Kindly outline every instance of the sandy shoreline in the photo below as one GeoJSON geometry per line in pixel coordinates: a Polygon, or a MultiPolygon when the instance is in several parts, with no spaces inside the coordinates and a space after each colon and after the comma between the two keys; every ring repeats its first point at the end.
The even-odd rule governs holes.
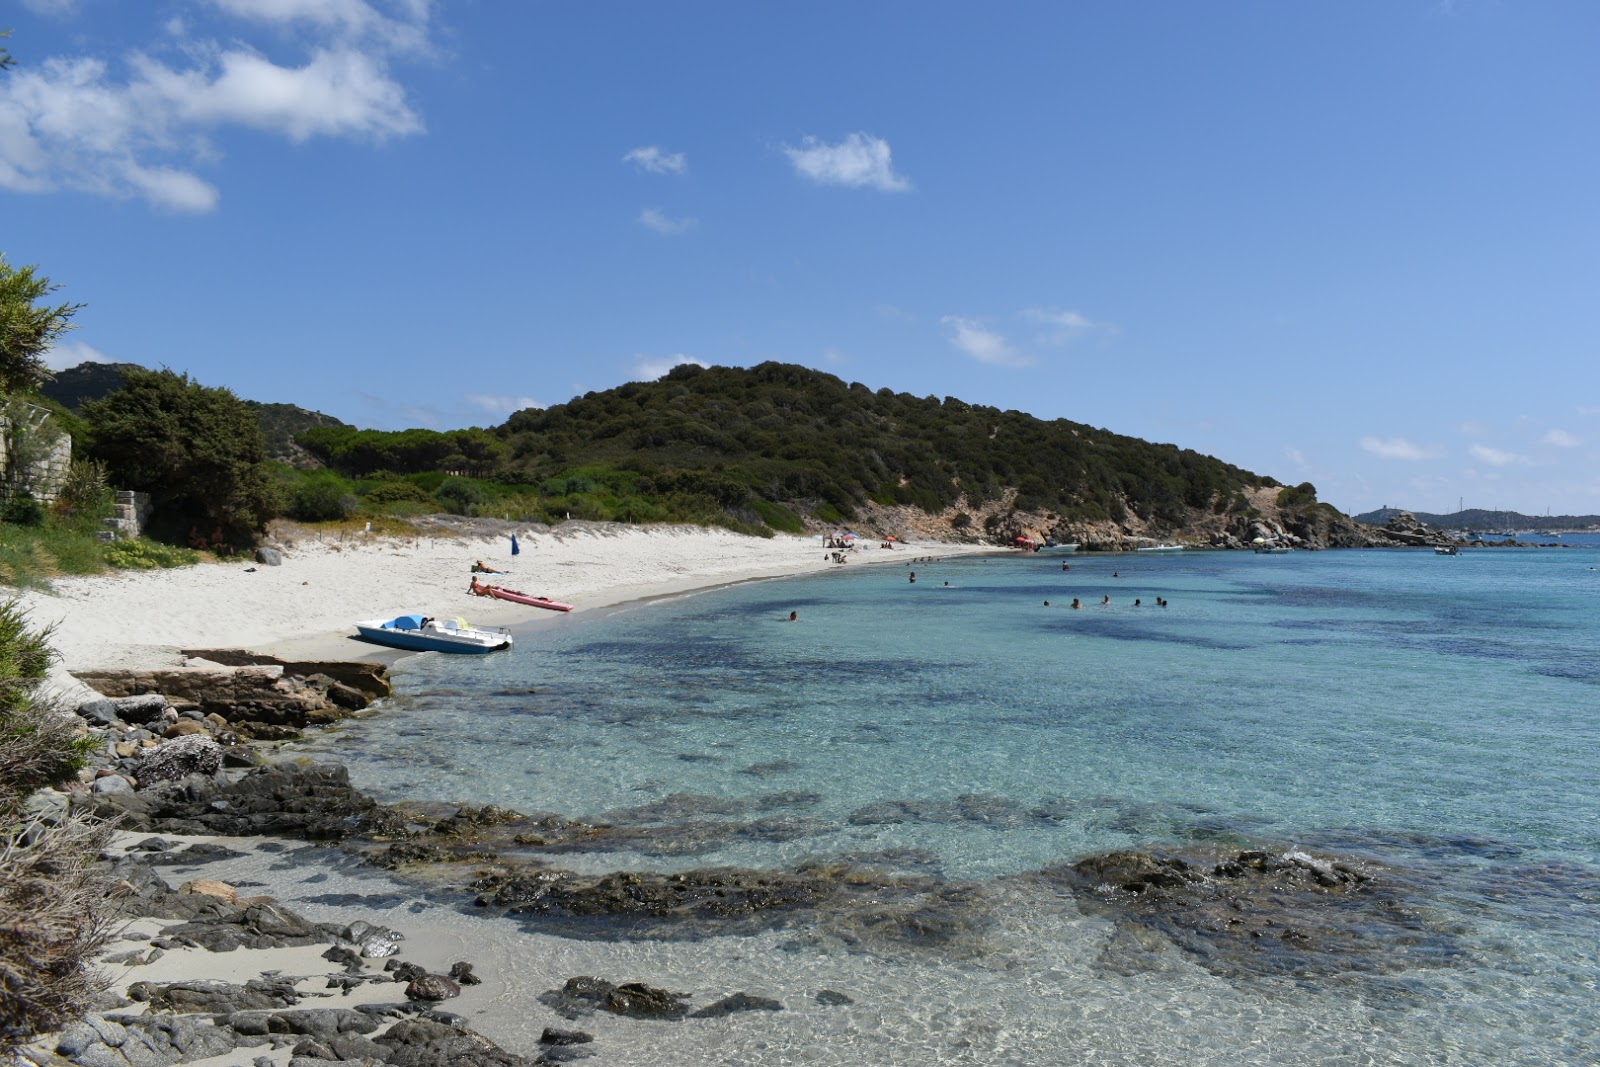
{"type": "MultiPolygon", "coordinates": [[[[393,661],[397,654],[353,638],[353,621],[418,612],[500,626],[550,619],[552,612],[470,595],[470,568],[475,560],[508,572],[493,579],[506,587],[570,602],[584,612],[628,601],[762,578],[774,578],[838,569],[818,536],[747,537],[717,528],[574,525],[516,531],[521,552],[512,556],[510,534],[492,537],[428,533],[402,538],[358,533],[281,541],[283,564],[272,567],[237,558],[178,569],[56,579],[52,593],[29,591],[17,596],[34,625],[51,627],[63,670],[181,666],[181,649],[242,648],[286,658],[393,661]]],[[[887,549],[863,542],[847,565],[906,563],[924,554],[954,555],[994,551],[983,546],[934,544],[887,549]]]]}

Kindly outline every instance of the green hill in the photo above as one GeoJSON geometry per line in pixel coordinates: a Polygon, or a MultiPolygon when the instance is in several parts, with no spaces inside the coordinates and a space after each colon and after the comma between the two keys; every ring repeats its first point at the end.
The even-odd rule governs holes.
{"type": "MultiPolygon", "coordinates": [[[[320,467],[319,460],[294,442],[297,436],[315,427],[340,427],[348,425],[334,417],[288,404],[270,404],[246,401],[255,411],[264,432],[269,458],[298,467],[320,467]]],[[[145,369],[136,363],[85,363],[56,372],[53,379],[42,386],[40,392],[61,404],[70,411],[78,412],[86,401],[96,400],[122,387],[124,369],[145,369]]]]}
{"type": "Polygon", "coordinates": [[[800,366],[767,363],[751,368],[680,366],[658,382],[630,384],[546,409],[518,412],[501,429],[514,452],[533,468],[601,464],[647,471],[718,470],[766,500],[848,515],[870,502],[919,506],[931,514],[964,502],[974,505],[1000,500],[1015,488],[1014,509],[1120,521],[1130,512],[1156,525],[1181,526],[1191,508],[1223,510],[1235,493],[1268,482],[1249,471],[1174,445],[1154,444],[1067,420],[1043,421],[1021,412],[869,388],[800,366]]]}
{"type": "MultiPolygon", "coordinates": [[[[1419,521],[1437,529],[1507,532],[1518,531],[1584,531],[1600,528],[1600,515],[1576,515],[1546,516],[1528,515],[1513,511],[1478,509],[1466,509],[1458,512],[1446,514],[1415,511],[1410,513],[1419,521]]],[[[1355,517],[1357,521],[1381,525],[1404,509],[1384,507],[1355,517]]]]}
{"type": "MultiPolygon", "coordinates": [[[[1086,524],[1145,535],[1193,529],[1198,515],[1210,517],[1213,532],[1252,514],[1274,481],[1189,449],[1147,442],[1068,420],[1044,421],[1021,412],[868,387],[800,366],[768,363],[751,368],[680,366],[658,381],[593,392],[547,409],[525,409],[494,430],[379,432],[317,429],[298,439],[334,469],[354,479],[421,478],[428,472],[472,473],[501,485],[517,485],[542,498],[546,515],[645,521],[666,518],[792,530],[897,508],[901,526],[922,516],[939,516],[945,528],[998,537],[1010,530],[1070,534],[1086,524]]],[[[1314,488],[1294,492],[1296,506],[1316,507],[1314,488]]]]}

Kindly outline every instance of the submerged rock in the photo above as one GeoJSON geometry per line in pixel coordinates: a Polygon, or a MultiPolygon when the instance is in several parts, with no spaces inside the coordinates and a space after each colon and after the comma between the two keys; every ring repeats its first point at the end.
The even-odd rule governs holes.
{"type": "MultiPolygon", "coordinates": [[[[1225,851],[1194,848],[1164,852],[1124,851],[1099,855],[1030,876],[1071,889],[1083,907],[1160,936],[1217,974],[1320,976],[1387,973],[1445,962],[1459,951],[1452,933],[1427,921],[1415,883],[1398,870],[1370,863],[1312,854],[1297,849],[1225,851]]],[[[1136,969],[1149,960],[1150,942],[1138,936],[1113,938],[1101,963],[1121,972],[1136,969]]]]}
{"type": "Polygon", "coordinates": [[[598,1010],[633,1018],[675,1021],[685,1018],[688,1013],[687,995],[674,993],[638,982],[618,984],[597,977],[579,976],[569,979],[561,989],[549,991],[539,997],[541,1002],[566,1018],[573,1019],[598,1010]]]}

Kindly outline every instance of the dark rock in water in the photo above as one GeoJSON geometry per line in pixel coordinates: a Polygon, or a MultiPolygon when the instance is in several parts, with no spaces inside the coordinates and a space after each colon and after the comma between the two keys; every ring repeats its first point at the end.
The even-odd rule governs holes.
{"type": "Polygon", "coordinates": [[[449,976],[463,986],[481,984],[482,980],[473,973],[473,965],[466,961],[458,961],[451,966],[449,976]]]}
{"type": "Polygon", "coordinates": [[[717,1018],[736,1013],[750,1011],[783,1011],[783,1005],[776,999],[755,996],[742,992],[738,992],[691,1013],[688,1018],[717,1018]]]}
{"type": "Polygon", "coordinates": [[[1021,825],[1032,820],[1033,816],[1010,798],[978,794],[965,794],[953,801],[909,799],[885,801],[866,806],[852,813],[848,818],[850,825],[878,825],[907,823],[962,824],[979,824],[1002,827],[1021,825]]]}
{"type": "Polygon", "coordinates": [[[487,829],[511,823],[523,822],[526,817],[517,811],[492,805],[486,805],[482,807],[462,806],[454,815],[434,825],[434,832],[446,836],[458,837],[473,836],[487,829]]]}
{"type": "Polygon", "coordinates": [[[533,1067],[536,1061],[507,1052],[480,1035],[433,1021],[432,1020],[401,1020],[374,1040],[385,1049],[385,1062],[396,1067],[533,1067]]]}
{"type": "Polygon", "coordinates": [[[454,980],[438,975],[426,974],[411,981],[405,989],[405,995],[409,1000],[435,1002],[460,996],[461,988],[454,980]]]}
{"type": "Polygon", "coordinates": [[[687,1009],[682,995],[640,983],[625,983],[613,989],[601,1007],[615,1014],[633,1018],[671,1020],[683,1019],[687,1009]]]}
{"type": "Polygon", "coordinates": [[[553,1045],[573,1045],[594,1042],[594,1036],[582,1030],[569,1030],[551,1027],[546,1027],[539,1038],[540,1044],[553,1045]]]}
{"type": "Polygon", "coordinates": [[[207,1013],[212,1014],[230,1014],[241,1011],[281,1009],[297,1004],[301,998],[290,979],[264,977],[251,980],[241,986],[222,981],[181,981],[164,985],[148,982],[136,982],[128,988],[128,995],[133,1001],[147,1002],[152,1012],[179,1014],[207,1013]]]}
{"type": "Polygon", "coordinates": [[[785,759],[754,764],[741,769],[739,773],[758,777],[768,777],[799,769],[802,765],[796,761],[785,759]]]}
{"type": "Polygon", "coordinates": [[[124,829],[195,835],[252,836],[286,835],[313,840],[337,840],[359,832],[380,834],[404,830],[403,818],[351,787],[346,767],[336,764],[280,763],[249,770],[236,779],[196,780],[159,784],[131,798],[96,798],[93,814],[108,816],[122,814],[124,829]]]}
{"type": "MultiPolygon", "coordinates": [[[[1154,933],[1198,959],[1209,970],[1225,976],[1290,975],[1305,978],[1352,974],[1377,974],[1445,963],[1460,951],[1451,932],[1427,922],[1415,881],[1395,868],[1308,854],[1302,851],[1225,851],[1196,848],[1164,852],[1114,852],[1030,875],[1072,889],[1083,907],[1154,933]]],[[[1114,939],[1107,952],[1143,954],[1141,938],[1114,939]]],[[[1127,960],[1106,958],[1104,964],[1125,971],[1127,960]]]]}
{"type": "Polygon", "coordinates": [[[618,985],[596,977],[580,976],[569,979],[561,990],[552,990],[540,996],[540,1001],[570,1020],[598,1009],[631,1018],[677,1021],[687,1017],[688,1007],[683,995],[635,982],[618,985]]]}
{"type": "Polygon", "coordinates": [[[822,902],[834,891],[830,879],[785,872],[758,872],[724,868],[699,870],[667,875],[645,872],[615,872],[595,878],[583,878],[564,872],[538,872],[529,877],[516,878],[497,888],[492,903],[509,905],[513,914],[562,913],[577,916],[620,916],[670,918],[750,918],[764,912],[785,911],[822,902]]]}
{"type": "Polygon", "coordinates": [[[361,921],[346,926],[341,932],[341,938],[355,947],[361,957],[371,959],[392,957],[399,949],[399,943],[405,940],[405,935],[391,929],[361,921]]]}
{"type": "Polygon", "coordinates": [[[429,972],[419,965],[397,959],[391,959],[385,963],[384,971],[393,974],[393,980],[397,983],[408,983],[427,976],[429,972]]]}
{"type": "Polygon", "coordinates": [[[396,842],[371,860],[377,865],[390,869],[397,869],[405,866],[448,862],[454,858],[454,854],[442,846],[417,842],[396,842]]]}
{"type": "Polygon", "coordinates": [[[825,988],[817,993],[815,999],[818,1004],[825,1006],[841,1006],[853,1004],[854,1000],[846,994],[825,988]]]}

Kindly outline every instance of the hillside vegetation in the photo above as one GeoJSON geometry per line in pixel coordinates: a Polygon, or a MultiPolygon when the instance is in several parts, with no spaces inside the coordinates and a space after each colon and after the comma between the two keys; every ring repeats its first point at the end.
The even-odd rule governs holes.
{"type": "Polygon", "coordinates": [[[328,426],[301,434],[298,441],[340,475],[367,481],[408,480],[426,489],[428,476],[467,474],[488,505],[497,494],[483,482],[509,489],[550,518],[576,517],[633,521],[692,519],[740,526],[788,529],[853,520],[867,512],[908,507],[994,537],[1013,528],[1007,520],[1025,514],[1034,528],[1088,522],[1170,533],[1191,526],[1196,513],[1236,517],[1252,511],[1258,491],[1277,482],[1191,450],[1147,442],[1067,420],[1044,421],[1021,412],[865,387],[801,366],[767,363],[751,368],[680,366],[658,381],[593,392],[552,408],[523,410],[495,430],[378,432],[328,426]]]}

